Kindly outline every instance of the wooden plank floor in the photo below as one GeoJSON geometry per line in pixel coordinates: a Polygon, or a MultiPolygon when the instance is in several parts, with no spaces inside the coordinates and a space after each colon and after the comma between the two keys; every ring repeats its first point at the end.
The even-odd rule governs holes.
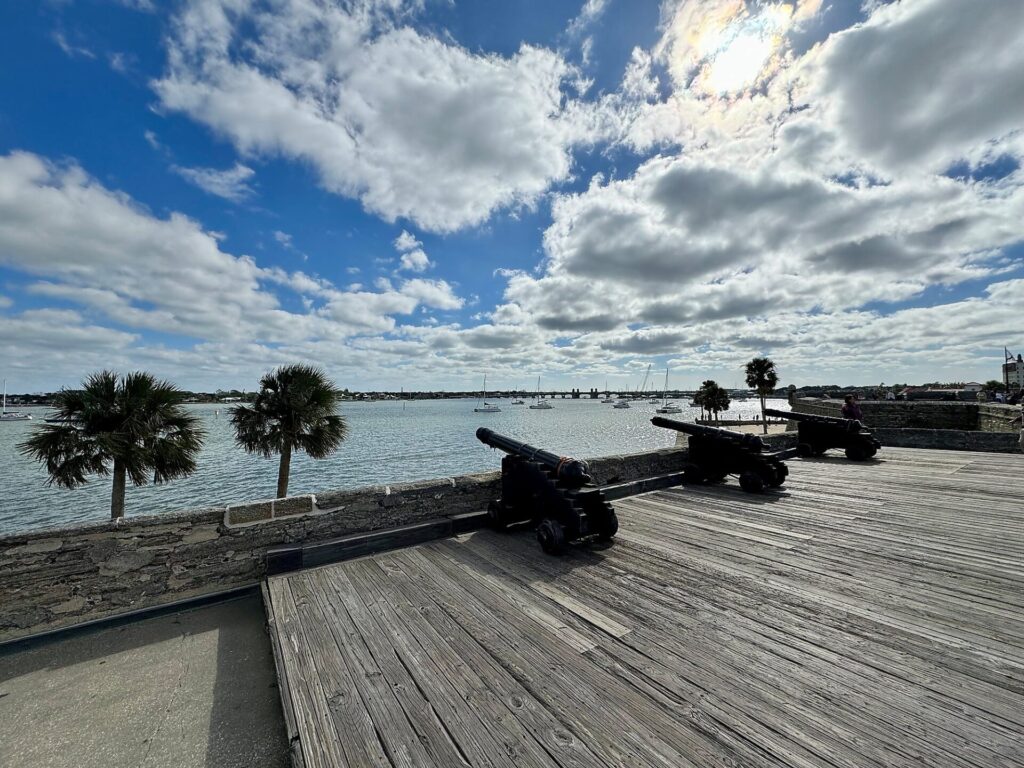
{"type": "Polygon", "coordinates": [[[531,533],[506,535],[488,531],[275,578],[266,585],[285,678],[305,766],[837,766],[931,766],[957,768],[1024,765],[1024,511],[1020,493],[1024,456],[884,449],[877,464],[851,464],[837,457],[793,462],[787,486],[764,496],[745,495],[734,484],[658,492],[616,503],[621,529],[615,545],[554,558],[542,555],[531,533]]]}

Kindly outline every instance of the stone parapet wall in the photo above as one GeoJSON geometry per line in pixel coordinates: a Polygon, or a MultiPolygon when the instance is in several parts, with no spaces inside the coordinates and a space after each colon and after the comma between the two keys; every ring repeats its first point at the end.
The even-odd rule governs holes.
{"type": "MultiPolygon", "coordinates": [[[[265,552],[270,547],[327,540],[353,534],[431,521],[485,509],[489,501],[499,495],[499,472],[342,491],[331,491],[285,499],[125,519],[118,523],[106,522],[0,537],[0,641],[257,583],[265,576],[265,552]]],[[[686,452],[670,449],[590,460],[595,479],[602,484],[630,480],[679,470],[686,452]]]]}
{"type": "Polygon", "coordinates": [[[1022,428],[1022,410],[1020,406],[1013,406],[991,403],[978,405],[978,430],[989,432],[1016,432],[1022,428]]]}
{"type": "MultiPolygon", "coordinates": [[[[863,411],[865,423],[872,428],[928,429],[974,431],[1015,432],[1020,429],[1020,408],[998,404],[934,401],[861,401],[859,405],[863,411]]],[[[836,417],[841,417],[842,401],[801,398],[794,401],[791,407],[795,412],[836,417]]]]}
{"type": "Polygon", "coordinates": [[[878,428],[871,430],[883,446],[930,449],[954,450],[988,452],[1012,453],[1021,452],[1020,433],[968,431],[963,430],[878,428]]]}

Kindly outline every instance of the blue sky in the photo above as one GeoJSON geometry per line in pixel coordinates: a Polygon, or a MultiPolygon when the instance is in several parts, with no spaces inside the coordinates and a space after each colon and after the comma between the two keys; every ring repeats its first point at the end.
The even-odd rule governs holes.
{"type": "Polygon", "coordinates": [[[1022,347],[1024,176],[1024,11],[1017,1],[985,0],[972,10],[954,0],[918,0],[914,3],[567,0],[498,3],[251,0],[66,0],[9,6],[0,29],[0,367],[16,392],[71,385],[96,368],[151,369],[189,388],[246,387],[267,368],[300,359],[317,361],[348,388],[473,388],[486,370],[497,387],[543,378],[552,386],[636,386],[648,365],[672,367],[674,382],[687,387],[711,376],[734,385],[742,362],[759,353],[775,357],[787,383],[987,379],[997,376],[1003,346],[1022,347]]]}

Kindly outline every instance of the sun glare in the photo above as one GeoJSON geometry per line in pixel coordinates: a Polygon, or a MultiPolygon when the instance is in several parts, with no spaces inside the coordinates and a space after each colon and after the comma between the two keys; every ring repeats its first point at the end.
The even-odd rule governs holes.
{"type": "Polygon", "coordinates": [[[755,33],[744,33],[738,35],[714,56],[707,69],[706,82],[708,90],[718,93],[730,93],[738,91],[754,83],[763,69],[774,49],[772,40],[755,33]]]}

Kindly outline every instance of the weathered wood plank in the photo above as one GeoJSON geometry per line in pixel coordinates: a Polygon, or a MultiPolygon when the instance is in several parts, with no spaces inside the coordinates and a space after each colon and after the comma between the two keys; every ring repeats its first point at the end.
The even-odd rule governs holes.
{"type": "Polygon", "coordinates": [[[616,544],[606,549],[574,549],[563,559],[545,556],[529,532],[507,535],[483,531],[271,579],[265,589],[269,620],[302,758],[309,765],[492,766],[720,766],[1020,768],[1024,759],[1024,508],[1004,490],[1024,471],[1024,456],[885,449],[877,462],[857,464],[835,457],[793,463],[786,486],[760,496],[745,495],[732,484],[664,490],[616,502],[621,528],[616,544]]]}

